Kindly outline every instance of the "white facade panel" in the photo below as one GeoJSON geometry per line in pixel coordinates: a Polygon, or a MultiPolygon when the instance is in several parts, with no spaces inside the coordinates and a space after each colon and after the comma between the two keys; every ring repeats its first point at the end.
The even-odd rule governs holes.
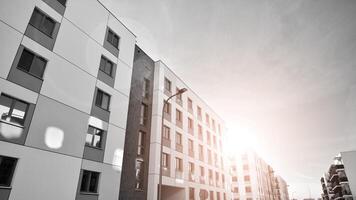
{"type": "Polygon", "coordinates": [[[32,148],[0,141],[0,152],[5,155],[18,158],[19,159],[15,171],[12,183],[12,188],[9,200],[27,200],[31,199],[36,200],[48,199],[52,200],[75,199],[77,185],[80,171],[81,159],[32,148]]]}
{"type": "Polygon", "coordinates": [[[82,32],[70,22],[64,18],[63,19],[57,38],[55,46],[53,51],[81,68],[88,73],[95,77],[97,76],[98,72],[101,55],[102,50],[102,46],[101,46],[82,32]]]}
{"type": "Polygon", "coordinates": [[[131,67],[133,66],[133,62],[134,52],[136,40],[135,36],[129,31],[127,29],[124,25],[120,22],[111,14],[109,16],[108,26],[120,37],[119,46],[120,53],[119,54],[119,59],[120,59],[129,66],[131,67]]]}
{"type": "Polygon", "coordinates": [[[40,2],[37,0],[25,0],[27,1],[19,0],[2,0],[3,2],[1,3],[0,10],[0,19],[22,33],[24,33],[31,16],[34,9],[35,5],[36,2],[40,2]]]}
{"type": "Polygon", "coordinates": [[[131,83],[132,68],[129,67],[119,59],[117,65],[116,75],[114,88],[120,91],[127,96],[129,96],[130,93],[131,83]]]}
{"type": "Polygon", "coordinates": [[[121,174],[121,170],[117,170],[116,166],[104,165],[102,166],[103,170],[103,171],[101,175],[101,181],[102,179],[99,189],[99,200],[118,200],[119,198],[119,193],[121,174]]]}
{"type": "Polygon", "coordinates": [[[117,170],[121,171],[123,155],[125,139],[125,130],[109,124],[109,128],[107,133],[107,137],[106,141],[104,159],[104,163],[106,163],[114,166],[117,170]]]}
{"type": "Polygon", "coordinates": [[[73,0],[67,2],[67,8],[65,13],[65,17],[89,35],[100,44],[104,44],[103,43],[105,36],[106,29],[109,13],[97,0],[73,0]]]}
{"type": "Polygon", "coordinates": [[[96,79],[92,76],[65,60],[57,56],[53,56],[48,62],[45,73],[45,76],[41,91],[41,94],[47,96],[72,107],[86,113],[90,113],[94,95],[96,79]]]}
{"type": "MultiPolygon", "coordinates": [[[[0,21],[0,43],[2,46],[2,48],[0,48],[0,77],[6,79],[10,70],[12,64],[19,46],[22,36],[21,34],[7,25],[0,21]]],[[[0,11],[0,15],[1,13],[3,11],[0,11]]],[[[0,9],[2,9],[1,5],[0,9]]]]}

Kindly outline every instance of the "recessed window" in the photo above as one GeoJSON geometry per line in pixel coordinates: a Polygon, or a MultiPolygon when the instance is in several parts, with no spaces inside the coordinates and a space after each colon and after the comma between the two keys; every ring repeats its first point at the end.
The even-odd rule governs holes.
{"type": "Polygon", "coordinates": [[[168,115],[170,115],[171,111],[171,104],[167,102],[166,101],[164,108],[164,113],[168,115]]]}
{"type": "Polygon", "coordinates": [[[250,180],[250,176],[246,175],[245,177],[244,175],[244,181],[249,182],[250,180]]]}
{"type": "Polygon", "coordinates": [[[252,192],[251,187],[247,186],[245,188],[246,193],[251,193],[252,192]]]}
{"type": "Polygon", "coordinates": [[[193,103],[191,99],[189,97],[188,99],[188,109],[193,110],[193,103]]]}
{"type": "Polygon", "coordinates": [[[189,200],[195,200],[195,192],[194,188],[191,188],[190,186],[189,191],[189,200]]]}
{"type": "Polygon", "coordinates": [[[246,164],[244,165],[243,166],[243,170],[249,170],[249,166],[246,164]]]}
{"type": "Polygon", "coordinates": [[[141,160],[136,160],[136,189],[141,190],[143,190],[144,184],[144,162],[141,160]]]}
{"type": "Polygon", "coordinates": [[[169,167],[169,161],[170,163],[169,158],[169,154],[165,153],[162,153],[162,164],[163,168],[168,169],[169,167]]]}
{"type": "Polygon", "coordinates": [[[189,129],[193,129],[194,128],[194,124],[193,119],[192,119],[188,117],[188,127],[189,129]]]}
{"type": "Polygon", "coordinates": [[[22,53],[18,64],[17,67],[18,68],[28,73],[37,77],[42,78],[47,62],[45,59],[33,53],[27,49],[25,48],[22,53]]]}
{"type": "Polygon", "coordinates": [[[182,103],[182,93],[179,93],[180,89],[178,88],[176,88],[176,93],[178,93],[178,95],[176,95],[176,100],[181,103],[182,103]]]}
{"type": "Polygon", "coordinates": [[[183,160],[180,158],[176,157],[176,171],[183,171],[183,160]]]}
{"type": "Polygon", "coordinates": [[[189,163],[189,172],[190,174],[194,174],[195,168],[194,163],[190,162],[189,163]]]}
{"type": "Polygon", "coordinates": [[[178,122],[182,122],[182,112],[180,110],[176,109],[176,121],[178,122]]]}
{"type": "Polygon", "coordinates": [[[163,129],[163,138],[168,139],[166,140],[170,140],[170,128],[166,126],[164,126],[163,129]]]}
{"type": "Polygon", "coordinates": [[[150,81],[148,79],[144,78],[143,85],[143,91],[142,95],[144,98],[148,98],[149,97],[150,85],[150,81]]]}
{"type": "Polygon", "coordinates": [[[145,134],[146,136],[145,132],[141,131],[139,131],[138,136],[138,148],[137,155],[141,157],[143,157],[144,153],[145,145],[145,134]]]}
{"type": "Polygon", "coordinates": [[[12,179],[15,169],[17,163],[17,159],[15,158],[4,156],[0,156],[0,186],[6,187],[10,187],[11,185],[12,179]]]}
{"type": "Polygon", "coordinates": [[[147,105],[142,103],[141,105],[140,118],[140,123],[141,125],[145,125],[147,124],[148,114],[148,107],[147,105]]]}
{"type": "Polygon", "coordinates": [[[113,62],[112,62],[108,59],[103,56],[101,58],[100,65],[99,69],[106,74],[112,77],[113,67],[114,66],[113,62]]]}
{"type": "Polygon", "coordinates": [[[84,170],[83,171],[81,185],[80,190],[81,192],[92,193],[97,193],[98,186],[99,180],[99,176],[100,174],[101,173],[92,171],[84,170]]]}
{"type": "Polygon", "coordinates": [[[203,166],[200,166],[200,176],[204,177],[205,175],[205,170],[203,166]]]}
{"type": "Polygon", "coordinates": [[[181,145],[182,145],[182,134],[181,134],[177,132],[176,133],[176,144],[181,145]]]}
{"type": "Polygon", "coordinates": [[[201,107],[197,106],[197,112],[198,118],[200,118],[201,120],[202,116],[202,111],[201,107]]]}
{"type": "Polygon", "coordinates": [[[102,143],[104,131],[95,127],[91,126],[89,126],[88,131],[86,137],[86,145],[98,148],[100,148],[102,147],[102,143]]]}
{"type": "Polygon", "coordinates": [[[22,126],[24,125],[26,115],[29,105],[29,104],[22,101],[6,95],[5,94],[1,94],[0,99],[0,110],[1,120],[13,123],[14,124],[22,126]]]}
{"type": "Polygon", "coordinates": [[[52,37],[53,32],[55,27],[56,22],[51,18],[38,9],[36,7],[31,17],[30,22],[31,25],[36,28],[43,33],[51,37],[52,37]]]}
{"type": "Polygon", "coordinates": [[[189,139],[188,140],[188,151],[190,152],[194,152],[194,144],[193,140],[189,139]]]}
{"type": "Polygon", "coordinates": [[[110,29],[109,29],[107,37],[107,41],[111,44],[116,48],[118,49],[119,41],[119,36],[110,29]]]}
{"type": "Polygon", "coordinates": [[[109,110],[110,99],[110,95],[106,93],[99,89],[97,91],[96,102],[95,100],[95,105],[105,110],[109,110]]]}
{"type": "Polygon", "coordinates": [[[206,123],[209,128],[210,126],[210,118],[208,114],[204,115],[206,116],[206,123]]]}
{"type": "Polygon", "coordinates": [[[171,92],[171,81],[169,79],[165,78],[164,81],[164,89],[169,92],[171,92]]]}

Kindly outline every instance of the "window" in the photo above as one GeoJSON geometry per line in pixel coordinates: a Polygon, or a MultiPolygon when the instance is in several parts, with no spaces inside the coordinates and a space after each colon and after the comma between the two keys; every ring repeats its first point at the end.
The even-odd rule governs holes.
{"type": "Polygon", "coordinates": [[[252,191],[250,186],[246,186],[245,189],[246,193],[251,193],[252,191]]]}
{"type": "Polygon", "coordinates": [[[1,120],[7,121],[17,125],[23,126],[25,121],[26,114],[29,106],[30,105],[22,101],[6,95],[5,94],[1,94],[0,99],[0,110],[1,120]]]}
{"type": "Polygon", "coordinates": [[[103,109],[108,111],[109,109],[110,99],[110,95],[106,93],[99,89],[97,89],[97,93],[96,98],[95,105],[103,109]]]}
{"type": "Polygon", "coordinates": [[[217,172],[215,172],[216,184],[218,184],[219,180],[219,173],[217,172]]]}
{"type": "Polygon", "coordinates": [[[10,187],[11,185],[12,179],[15,169],[17,163],[17,159],[15,158],[4,156],[0,156],[0,186],[6,187],[10,187]]]}
{"type": "Polygon", "coordinates": [[[56,22],[51,18],[38,9],[36,7],[32,15],[29,23],[34,27],[43,33],[49,36],[51,38],[55,27],[56,22]]]}
{"type": "Polygon", "coordinates": [[[195,200],[195,195],[194,192],[195,194],[194,188],[191,188],[190,186],[189,191],[189,200],[195,200]]]}
{"type": "Polygon", "coordinates": [[[194,169],[195,171],[194,167],[194,163],[190,162],[189,163],[189,172],[190,174],[194,174],[194,169]]]}
{"type": "Polygon", "coordinates": [[[203,147],[202,145],[199,145],[199,158],[200,160],[204,160],[204,156],[203,147]]]}
{"type": "Polygon", "coordinates": [[[210,191],[210,195],[208,196],[210,196],[210,200],[214,200],[214,191],[210,191]]]}
{"type": "Polygon", "coordinates": [[[149,98],[150,85],[150,81],[148,79],[144,78],[143,85],[143,91],[142,96],[145,98],[149,98]]]}
{"type": "Polygon", "coordinates": [[[168,139],[166,140],[170,140],[170,128],[166,126],[164,126],[163,129],[163,138],[168,139]]]}
{"type": "Polygon", "coordinates": [[[218,125],[218,129],[220,136],[221,134],[221,127],[219,123],[218,125]]]}
{"type": "Polygon", "coordinates": [[[204,177],[205,175],[205,170],[203,166],[200,166],[200,176],[204,177]]]}
{"type": "Polygon", "coordinates": [[[100,173],[99,172],[95,172],[86,170],[83,170],[81,185],[80,190],[82,192],[93,193],[97,193],[98,185],[99,181],[99,177],[100,173]]]}
{"type": "Polygon", "coordinates": [[[245,177],[244,175],[244,180],[245,182],[249,182],[250,180],[250,176],[246,175],[245,177]]]}
{"type": "Polygon", "coordinates": [[[220,200],[220,192],[217,192],[217,194],[216,192],[217,200],[220,200]]]}
{"type": "Polygon", "coordinates": [[[183,171],[183,162],[181,158],[176,157],[176,171],[183,171]]]}
{"type": "Polygon", "coordinates": [[[202,127],[199,123],[198,126],[198,138],[201,140],[203,140],[203,132],[202,127]]]}
{"type": "Polygon", "coordinates": [[[233,191],[234,193],[238,193],[239,192],[238,187],[234,187],[233,191]]]}
{"type": "Polygon", "coordinates": [[[182,145],[182,134],[181,134],[177,132],[176,133],[176,144],[181,145],[182,145]]]}
{"type": "Polygon", "coordinates": [[[203,118],[202,117],[202,111],[201,107],[197,106],[197,114],[199,119],[203,118]]]}
{"type": "Polygon", "coordinates": [[[211,143],[210,132],[208,131],[206,132],[207,138],[207,144],[210,145],[211,143]]]}
{"type": "Polygon", "coordinates": [[[169,167],[169,155],[165,153],[162,153],[162,164],[163,168],[164,168],[168,169],[169,167]]]}
{"type": "MultiPolygon", "coordinates": [[[[180,93],[176,96],[176,100],[181,103],[182,101],[182,94],[180,93]]],[[[181,90],[179,88],[176,88],[176,93],[177,93],[181,90]]]]}
{"type": "Polygon", "coordinates": [[[138,134],[138,149],[137,154],[138,156],[142,156],[144,155],[145,143],[145,136],[146,136],[145,132],[141,131],[139,131],[138,134]]]}
{"type": "Polygon", "coordinates": [[[101,56],[100,66],[99,69],[106,74],[110,76],[112,76],[113,68],[114,65],[113,62],[112,62],[108,59],[103,56],[101,56]]]}
{"type": "Polygon", "coordinates": [[[182,122],[182,112],[180,110],[176,109],[176,121],[178,122],[182,122]]]}
{"type": "Polygon", "coordinates": [[[237,182],[238,180],[237,176],[232,176],[232,180],[233,182],[237,182]]]}
{"type": "Polygon", "coordinates": [[[136,160],[136,184],[135,188],[139,190],[143,190],[144,180],[144,162],[140,160],[136,160]]]}
{"type": "Polygon", "coordinates": [[[209,128],[210,125],[210,118],[208,114],[206,114],[206,123],[209,128]]]}
{"type": "Polygon", "coordinates": [[[215,124],[215,120],[213,118],[212,120],[212,128],[214,131],[215,133],[216,129],[215,124]]]}
{"type": "Polygon", "coordinates": [[[66,0],[57,0],[58,2],[64,6],[65,6],[66,2],[66,0]]]}
{"type": "Polygon", "coordinates": [[[215,166],[218,166],[218,158],[216,153],[214,153],[214,162],[215,166]]]}
{"type": "Polygon", "coordinates": [[[86,135],[86,145],[98,148],[101,148],[102,144],[103,136],[104,131],[95,127],[91,126],[89,126],[88,131],[86,135]]]}
{"type": "Polygon", "coordinates": [[[142,103],[141,105],[140,118],[140,124],[143,125],[147,125],[148,111],[148,106],[146,104],[142,103]]]}
{"type": "Polygon", "coordinates": [[[194,145],[193,140],[189,139],[188,140],[188,150],[190,155],[193,155],[194,153],[194,145]]]}
{"type": "Polygon", "coordinates": [[[41,78],[43,77],[43,75],[47,62],[45,59],[35,54],[28,50],[25,47],[22,53],[18,64],[17,67],[18,68],[36,77],[41,78]]]}
{"type": "Polygon", "coordinates": [[[164,109],[164,113],[168,115],[172,114],[171,113],[171,104],[167,102],[165,103],[163,104],[165,104],[164,109]]]}
{"type": "Polygon", "coordinates": [[[170,93],[171,91],[171,81],[169,79],[165,78],[164,83],[164,89],[170,93]]]}
{"type": "Polygon", "coordinates": [[[119,39],[119,36],[110,29],[108,30],[107,41],[117,49],[118,49],[119,41],[120,37],[119,39]]]}
{"type": "Polygon", "coordinates": [[[246,164],[243,165],[243,170],[249,170],[249,166],[246,164]]]}
{"type": "Polygon", "coordinates": [[[188,128],[192,130],[194,127],[194,123],[192,119],[188,117],[188,128]]]}
{"type": "Polygon", "coordinates": [[[189,97],[188,100],[188,108],[189,110],[193,110],[193,103],[191,99],[189,97]]]}
{"type": "Polygon", "coordinates": [[[211,151],[212,150],[208,149],[208,163],[211,164],[212,164],[212,156],[211,151]]]}

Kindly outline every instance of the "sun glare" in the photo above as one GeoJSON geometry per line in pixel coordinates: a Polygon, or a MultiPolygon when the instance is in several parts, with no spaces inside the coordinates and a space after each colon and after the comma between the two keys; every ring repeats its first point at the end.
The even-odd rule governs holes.
{"type": "Polygon", "coordinates": [[[255,136],[255,131],[249,128],[243,128],[242,126],[238,126],[234,125],[235,126],[229,126],[226,136],[224,144],[225,152],[229,155],[238,155],[250,150],[251,150],[255,151],[258,146],[257,143],[258,142],[255,136]]]}

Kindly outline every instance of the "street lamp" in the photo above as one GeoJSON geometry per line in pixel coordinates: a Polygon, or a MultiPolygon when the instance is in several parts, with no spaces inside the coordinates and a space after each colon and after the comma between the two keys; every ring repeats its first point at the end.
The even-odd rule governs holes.
{"type": "Polygon", "coordinates": [[[185,88],[181,88],[183,89],[177,90],[179,91],[167,98],[169,99],[165,100],[164,99],[162,111],[161,128],[161,134],[160,151],[160,168],[159,179],[159,183],[158,198],[156,199],[161,200],[162,198],[162,162],[163,144],[163,139],[164,117],[164,111],[167,104],[169,100],[175,96],[180,95],[187,91],[187,89],[185,88]]]}

